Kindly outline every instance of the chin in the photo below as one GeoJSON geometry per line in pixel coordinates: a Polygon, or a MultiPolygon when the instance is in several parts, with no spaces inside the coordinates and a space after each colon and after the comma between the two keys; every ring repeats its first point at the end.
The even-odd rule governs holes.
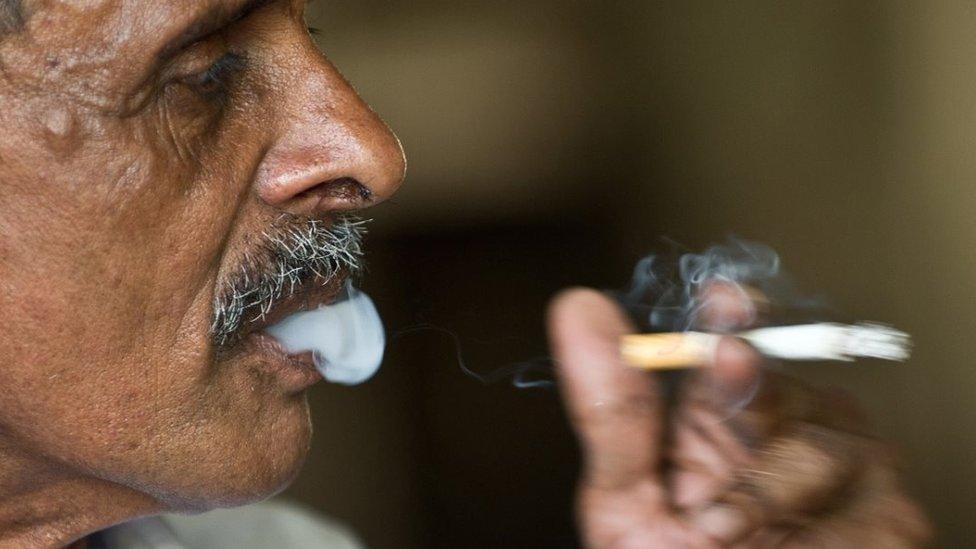
{"type": "Polygon", "coordinates": [[[212,439],[205,445],[192,449],[189,453],[196,454],[197,467],[189,466],[193,473],[170,471],[176,481],[163,488],[160,498],[172,512],[196,513],[218,508],[236,507],[265,500],[285,490],[300,473],[308,453],[312,432],[307,400],[304,395],[291,396],[286,406],[276,412],[273,420],[254,418],[255,424],[228,434],[220,441],[212,439]]]}

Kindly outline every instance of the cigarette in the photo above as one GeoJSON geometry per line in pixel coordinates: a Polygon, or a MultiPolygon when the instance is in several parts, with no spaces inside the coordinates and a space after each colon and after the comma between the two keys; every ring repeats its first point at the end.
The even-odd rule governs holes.
{"type": "MultiPolygon", "coordinates": [[[[868,323],[849,325],[830,323],[764,328],[733,334],[749,343],[765,356],[790,361],[838,361],[851,362],[858,358],[873,358],[892,361],[905,361],[910,357],[911,338],[908,334],[884,325],[868,323]]],[[[695,368],[710,365],[713,361],[716,349],[723,335],[698,332],[643,334],[624,336],[621,342],[621,355],[625,365],[648,370],[669,370],[695,368]]]]}

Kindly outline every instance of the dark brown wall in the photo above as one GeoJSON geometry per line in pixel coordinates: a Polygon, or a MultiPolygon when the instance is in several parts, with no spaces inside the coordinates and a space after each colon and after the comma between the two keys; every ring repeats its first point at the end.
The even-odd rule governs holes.
{"type": "MultiPolygon", "coordinates": [[[[629,265],[665,235],[697,248],[734,233],[775,245],[802,286],[821,293],[850,317],[889,321],[916,335],[916,357],[903,367],[874,364],[809,368],[797,374],[843,387],[860,396],[880,431],[900,448],[908,467],[908,483],[936,520],[944,547],[963,547],[976,542],[976,529],[968,519],[976,491],[975,371],[970,365],[976,328],[975,193],[976,161],[976,11],[967,2],[503,2],[375,1],[312,3],[323,48],[400,134],[412,163],[408,185],[393,203],[378,210],[369,283],[393,334],[420,324],[435,324],[456,334],[471,366],[482,372],[545,353],[541,324],[545,301],[557,288],[576,283],[606,287],[624,283],[629,265]]],[[[395,339],[384,371],[375,383],[355,390],[321,387],[313,395],[319,433],[308,468],[290,494],[350,522],[375,547],[571,547],[570,491],[577,458],[554,393],[481,385],[460,373],[450,334],[419,330],[395,339]]]]}

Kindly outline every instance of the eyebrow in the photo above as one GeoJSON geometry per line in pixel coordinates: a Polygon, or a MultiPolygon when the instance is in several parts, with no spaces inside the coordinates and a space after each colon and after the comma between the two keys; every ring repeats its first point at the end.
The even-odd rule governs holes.
{"type": "Polygon", "coordinates": [[[258,9],[272,2],[274,0],[238,0],[229,3],[221,1],[213,4],[187,24],[184,29],[164,46],[160,52],[160,57],[166,57],[235,22],[243,19],[258,9]]]}

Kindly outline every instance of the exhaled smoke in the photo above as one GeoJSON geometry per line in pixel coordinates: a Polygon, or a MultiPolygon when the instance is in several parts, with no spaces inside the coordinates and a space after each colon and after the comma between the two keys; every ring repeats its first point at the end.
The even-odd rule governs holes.
{"type": "Polygon", "coordinates": [[[687,253],[676,258],[656,255],[646,257],[637,264],[629,289],[620,296],[621,303],[644,324],[643,328],[655,331],[688,331],[698,323],[700,314],[709,305],[701,299],[708,284],[725,283],[727,288],[745,293],[756,289],[769,300],[801,308],[811,307],[817,301],[800,299],[782,270],[779,256],[771,247],[730,237],[728,244],[712,246],[700,253],[687,253]]]}
{"type": "Polygon", "coordinates": [[[292,295],[304,285],[312,283],[327,284],[334,282],[341,276],[357,274],[361,270],[363,253],[362,243],[366,221],[354,216],[338,216],[331,225],[316,219],[282,216],[263,236],[262,243],[254,250],[245,253],[241,266],[216,293],[211,331],[214,340],[219,346],[231,342],[247,323],[263,319],[277,301],[292,295]]]}
{"type": "Polygon", "coordinates": [[[452,345],[457,365],[465,375],[486,385],[507,381],[519,389],[527,389],[548,388],[554,386],[554,382],[551,378],[552,365],[550,356],[543,356],[510,364],[488,372],[480,372],[467,363],[461,338],[457,332],[433,324],[426,323],[409,327],[398,331],[392,338],[399,339],[416,333],[431,334],[440,334],[452,345]]]}
{"type": "Polygon", "coordinates": [[[385,332],[379,315],[370,297],[352,286],[351,282],[347,281],[345,291],[334,304],[323,306],[313,311],[299,312],[268,328],[267,333],[276,339],[286,351],[293,354],[311,351],[316,366],[328,381],[348,385],[355,385],[365,382],[375,374],[381,365],[385,349],[385,332]]]}

